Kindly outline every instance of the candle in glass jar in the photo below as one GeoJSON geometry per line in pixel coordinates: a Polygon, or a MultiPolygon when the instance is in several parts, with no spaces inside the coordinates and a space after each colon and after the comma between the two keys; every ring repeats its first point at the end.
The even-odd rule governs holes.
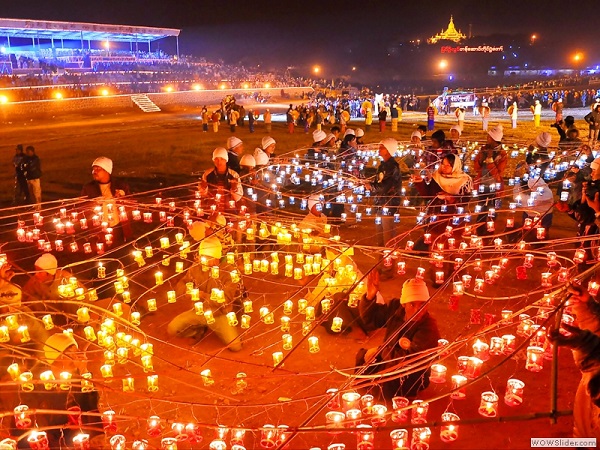
{"type": "Polygon", "coordinates": [[[544,351],[542,347],[529,346],[527,350],[526,369],[533,372],[540,372],[543,368],[543,355],[544,351]]]}
{"type": "Polygon", "coordinates": [[[505,404],[509,406],[520,406],[523,401],[523,393],[525,384],[521,380],[515,379],[508,379],[504,399],[505,404]]]}
{"type": "Polygon", "coordinates": [[[481,400],[480,405],[478,410],[479,414],[485,417],[496,417],[498,408],[498,397],[495,393],[490,391],[486,391],[481,394],[481,400]]]}
{"type": "Polygon", "coordinates": [[[283,359],[283,353],[281,352],[273,352],[272,356],[274,368],[280,365],[282,363],[283,359]]]}
{"type": "Polygon", "coordinates": [[[489,358],[489,346],[488,344],[483,342],[478,339],[473,345],[473,355],[483,361],[487,361],[489,358]]]}
{"type": "Polygon", "coordinates": [[[411,412],[411,423],[416,424],[423,423],[427,423],[427,416],[429,404],[421,400],[414,400],[412,403],[413,406],[411,412]]]}
{"type": "MultiPolygon", "coordinates": [[[[458,425],[449,423],[441,426],[440,431],[440,438],[442,442],[447,443],[455,441],[458,437],[458,425]]],[[[460,419],[458,415],[450,412],[444,412],[441,417],[442,422],[450,422],[459,421],[460,419]]]]}
{"type": "Polygon", "coordinates": [[[440,384],[446,382],[446,377],[447,369],[445,365],[439,364],[433,364],[431,367],[430,376],[429,378],[430,382],[440,384]]]}
{"type": "Polygon", "coordinates": [[[464,399],[466,396],[466,387],[462,387],[467,383],[468,379],[464,375],[456,374],[451,377],[452,383],[452,388],[453,392],[451,394],[451,399],[464,399]]]}
{"type": "Polygon", "coordinates": [[[308,338],[309,348],[309,352],[312,353],[316,353],[320,350],[318,338],[317,336],[311,336],[308,338]]]}
{"type": "Polygon", "coordinates": [[[414,428],[412,433],[411,447],[409,448],[414,449],[425,450],[429,449],[429,444],[431,433],[430,428],[423,427],[425,428],[414,428]]]}

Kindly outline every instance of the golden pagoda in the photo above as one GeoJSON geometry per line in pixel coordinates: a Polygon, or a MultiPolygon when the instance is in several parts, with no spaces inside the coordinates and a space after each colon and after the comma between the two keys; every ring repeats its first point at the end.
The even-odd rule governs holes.
{"type": "Polygon", "coordinates": [[[453,16],[451,16],[447,29],[444,32],[443,28],[440,33],[434,36],[427,40],[427,43],[434,44],[441,40],[447,40],[452,41],[457,43],[466,38],[466,34],[465,36],[461,31],[456,29],[453,20],[453,16]]]}

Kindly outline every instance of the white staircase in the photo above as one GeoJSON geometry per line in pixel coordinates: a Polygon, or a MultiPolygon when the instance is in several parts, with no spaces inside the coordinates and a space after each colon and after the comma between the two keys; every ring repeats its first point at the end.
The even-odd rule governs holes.
{"type": "Polygon", "coordinates": [[[160,112],[161,110],[147,95],[143,94],[136,94],[131,96],[132,101],[145,113],[154,112],[160,112]]]}

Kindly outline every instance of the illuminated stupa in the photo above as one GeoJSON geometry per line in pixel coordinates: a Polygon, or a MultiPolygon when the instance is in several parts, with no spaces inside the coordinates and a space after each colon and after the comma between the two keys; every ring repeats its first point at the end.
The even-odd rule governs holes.
{"type": "Polygon", "coordinates": [[[452,41],[457,43],[467,38],[461,31],[462,30],[457,30],[454,24],[453,18],[451,15],[447,29],[445,30],[442,29],[440,33],[430,38],[427,42],[431,44],[434,44],[441,40],[447,40],[452,41]]]}

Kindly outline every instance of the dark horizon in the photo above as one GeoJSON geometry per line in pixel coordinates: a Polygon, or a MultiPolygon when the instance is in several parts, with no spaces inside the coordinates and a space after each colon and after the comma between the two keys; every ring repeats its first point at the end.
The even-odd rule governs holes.
{"type": "MultiPolygon", "coordinates": [[[[322,77],[330,78],[349,73],[352,67],[358,68],[351,75],[357,80],[380,67],[388,65],[389,47],[395,43],[417,38],[424,40],[446,27],[452,14],[457,28],[468,35],[470,23],[474,36],[505,35],[538,35],[537,45],[551,46],[556,52],[583,51],[586,56],[585,65],[599,64],[599,47],[595,44],[594,27],[588,26],[590,11],[599,5],[589,2],[579,3],[575,9],[555,0],[521,2],[517,11],[506,6],[507,2],[489,1],[482,5],[478,0],[433,1],[409,2],[383,0],[368,6],[365,2],[332,0],[326,3],[310,0],[283,5],[267,1],[243,2],[234,0],[221,7],[191,0],[181,0],[172,3],[155,0],[131,0],[126,3],[108,0],[92,5],[73,0],[47,1],[33,0],[22,4],[12,2],[3,6],[2,14],[7,18],[14,18],[154,26],[182,29],[179,41],[181,54],[190,54],[213,61],[222,60],[230,64],[262,65],[267,68],[294,66],[299,74],[308,75],[313,64],[322,67],[322,77]]],[[[175,54],[175,40],[171,38],[155,44],[168,53],[175,54]]],[[[418,57],[402,61],[402,65],[421,63],[418,57]]]]}

